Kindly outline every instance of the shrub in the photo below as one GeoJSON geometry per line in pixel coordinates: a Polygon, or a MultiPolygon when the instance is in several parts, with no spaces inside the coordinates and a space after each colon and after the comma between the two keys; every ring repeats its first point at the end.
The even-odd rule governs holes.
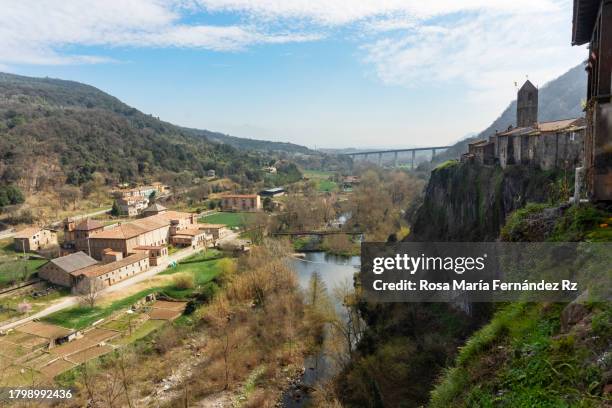
{"type": "Polygon", "coordinates": [[[174,278],[174,283],[175,287],[182,290],[186,289],[190,289],[194,288],[194,278],[191,274],[185,273],[180,273],[182,274],[177,274],[174,278]]]}

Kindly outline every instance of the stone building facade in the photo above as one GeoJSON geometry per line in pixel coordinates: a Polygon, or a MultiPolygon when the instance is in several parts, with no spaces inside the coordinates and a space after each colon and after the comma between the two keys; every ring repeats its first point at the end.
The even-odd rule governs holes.
{"type": "Polygon", "coordinates": [[[226,195],[221,198],[221,207],[223,211],[244,211],[248,212],[253,211],[258,211],[262,208],[260,196],[256,194],[240,194],[236,195],[226,195]]]}
{"type": "Polygon", "coordinates": [[[92,257],[101,260],[105,249],[109,248],[115,251],[122,252],[124,256],[134,252],[134,248],[140,246],[164,246],[170,244],[170,237],[178,231],[185,229],[192,228],[197,224],[197,214],[192,214],[173,211],[166,211],[162,213],[130,222],[120,224],[113,228],[102,231],[91,236],[89,242],[92,257]]]}
{"type": "Polygon", "coordinates": [[[584,165],[586,173],[586,185],[589,198],[596,201],[612,201],[612,0],[574,0],[573,11],[572,45],[579,45],[588,44],[588,57],[586,68],[588,74],[586,114],[585,155],[584,165]]]}
{"type": "Polygon", "coordinates": [[[14,237],[14,250],[20,252],[32,252],[58,245],[57,235],[55,231],[48,229],[36,227],[30,227],[16,233],[14,237]]]}
{"type": "Polygon", "coordinates": [[[71,273],[73,284],[73,290],[78,293],[87,293],[92,288],[100,290],[145,271],[150,268],[148,253],[137,252],[117,261],[104,264],[94,265],[71,273]]]}
{"type": "Polygon", "coordinates": [[[47,263],[39,270],[38,275],[41,278],[54,284],[70,288],[74,286],[74,281],[72,273],[96,264],[99,262],[82,252],[77,252],[62,257],[56,258],[47,263]]]}
{"type": "Polygon", "coordinates": [[[486,139],[477,141],[469,144],[467,153],[461,157],[463,161],[474,161],[481,164],[490,165],[497,164],[504,168],[513,165],[531,165],[546,170],[557,168],[573,169],[582,165],[584,153],[584,137],[587,124],[583,118],[566,119],[548,122],[537,122],[537,113],[538,89],[528,81],[519,90],[517,100],[517,127],[509,127],[505,132],[497,132],[486,139]]]}

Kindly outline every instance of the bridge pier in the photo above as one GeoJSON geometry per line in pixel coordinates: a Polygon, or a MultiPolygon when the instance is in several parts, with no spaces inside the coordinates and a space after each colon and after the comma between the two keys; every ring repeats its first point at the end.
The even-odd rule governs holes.
{"type": "Polygon", "coordinates": [[[431,161],[433,162],[434,159],[436,154],[436,149],[432,149],[432,156],[431,161]]]}
{"type": "Polygon", "coordinates": [[[394,167],[398,167],[398,153],[396,150],[394,153],[394,167]]]}
{"type": "Polygon", "coordinates": [[[378,166],[381,167],[382,167],[382,153],[378,153],[378,166]]]}
{"type": "Polygon", "coordinates": [[[412,150],[411,167],[412,170],[414,170],[415,166],[415,161],[416,151],[414,150],[412,150]]]}

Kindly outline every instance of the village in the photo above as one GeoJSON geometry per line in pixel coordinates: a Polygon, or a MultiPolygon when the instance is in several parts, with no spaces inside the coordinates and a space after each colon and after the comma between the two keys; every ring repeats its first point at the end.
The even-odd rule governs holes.
{"type": "MultiPolygon", "coordinates": [[[[4,265],[0,293],[0,361],[5,373],[0,382],[9,385],[43,383],[88,361],[107,354],[154,332],[167,323],[183,319],[195,296],[217,287],[216,280],[232,258],[251,249],[254,229],[263,228],[255,220],[262,216],[264,225],[290,207],[308,191],[322,201],[338,202],[337,194],[346,198],[360,182],[358,175],[338,176],[331,172],[307,171],[302,181],[290,186],[291,194],[283,187],[265,188],[256,193],[233,193],[229,191],[213,194],[215,208],[189,211],[166,208],[184,208],[184,200],[173,200],[171,189],[160,182],[143,185],[119,185],[107,191],[113,207],[100,213],[72,216],[48,226],[25,226],[3,240],[3,258],[16,259],[4,265]]],[[[316,221],[313,226],[340,231],[343,223],[329,222],[324,225],[316,221]]],[[[262,171],[274,175],[276,168],[269,166],[262,171]]],[[[303,240],[295,236],[296,250],[303,240]]],[[[209,171],[209,180],[215,180],[214,171],[209,171]]]]}
{"type": "MultiPolygon", "coordinates": [[[[18,279],[6,282],[0,290],[0,341],[3,384],[21,385],[48,381],[55,376],[88,360],[99,357],[152,332],[165,322],[172,321],[181,316],[188,303],[185,299],[194,289],[194,283],[200,287],[211,283],[218,261],[224,257],[224,251],[248,251],[250,241],[239,237],[236,225],[208,222],[206,215],[170,210],[157,201],[167,193],[162,182],[144,186],[114,188],[109,193],[119,209],[118,222],[109,221],[107,217],[66,218],[59,229],[33,226],[16,231],[12,239],[12,247],[27,269],[33,265],[34,270],[18,279]],[[158,289],[157,283],[168,279],[155,279],[156,274],[184,275],[183,269],[192,273],[174,298],[158,289]],[[65,310],[99,311],[99,316],[86,316],[86,321],[70,320],[70,324],[52,323],[54,316],[65,310]],[[106,297],[116,300],[102,307],[106,297]],[[205,270],[195,272],[195,268],[203,266],[205,270]],[[195,265],[181,264],[185,259],[195,265]],[[136,296],[130,287],[137,287],[136,296]],[[58,255],[47,260],[50,254],[58,255]]],[[[224,194],[220,200],[221,209],[235,220],[262,210],[262,197],[273,198],[285,193],[281,187],[254,194],[224,194]]]]}

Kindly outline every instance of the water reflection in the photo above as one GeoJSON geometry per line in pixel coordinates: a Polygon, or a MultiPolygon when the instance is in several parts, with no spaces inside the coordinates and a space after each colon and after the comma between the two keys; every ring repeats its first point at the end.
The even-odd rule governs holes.
{"type": "MultiPolygon", "coordinates": [[[[291,259],[291,265],[297,274],[301,288],[307,290],[311,276],[314,272],[318,272],[321,278],[327,287],[330,295],[334,288],[348,280],[352,282],[354,274],[358,271],[360,260],[359,256],[347,257],[327,254],[322,252],[308,252],[303,259],[291,259]]],[[[317,354],[309,356],[305,359],[304,366],[305,370],[301,379],[284,393],[282,400],[282,406],[286,408],[299,408],[308,406],[310,400],[308,393],[318,383],[331,377],[334,373],[334,365],[331,358],[326,354],[326,350],[322,349],[317,354]]],[[[341,308],[340,303],[335,303],[336,308],[339,312],[341,308]]],[[[330,296],[335,302],[338,300],[330,296]]]]}

